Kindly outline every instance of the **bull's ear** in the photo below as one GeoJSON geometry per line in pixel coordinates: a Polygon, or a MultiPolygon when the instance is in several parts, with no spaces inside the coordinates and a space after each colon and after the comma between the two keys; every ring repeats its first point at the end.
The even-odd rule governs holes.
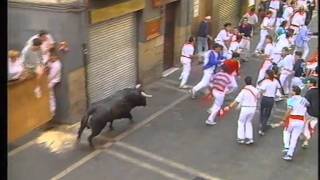
{"type": "Polygon", "coordinates": [[[140,89],[141,88],[141,84],[137,84],[136,87],[136,89],[140,89]]]}

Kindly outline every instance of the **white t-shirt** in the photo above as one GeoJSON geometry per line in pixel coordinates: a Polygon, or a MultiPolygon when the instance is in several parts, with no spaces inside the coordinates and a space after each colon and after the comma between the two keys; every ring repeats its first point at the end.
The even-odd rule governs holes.
{"type": "Polygon", "coordinates": [[[235,101],[239,103],[241,107],[242,106],[251,106],[253,107],[257,106],[259,96],[259,92],[258,89],[251,85],[246,85],[240,92],[236,98],[235,101]],[[248,90],[249,88],[251,91],[251,92],[248,90]]]}
{"type": "Polygon", "coordinates": [[[232,34],[231,34],[224,29],[220,31],[215,39],[215,40],[217,43],[221,43],[224,44],[224,41],[227,41],[231,39],[232,38],[232,34]]]}
{"type": "Polygon", "coordinates": [[[269,9],[270,8],[274,9],[279,10],[280,6],[280,1],[278,0],[274,0],[270,1],[269,9]]]}
{"type": "Polygon", "coordinates": [[[284,47],[288,47],[288,48],[290,47],[290,43],[288,39],[285,37],[279,37],[279,39],[274,48],[274,51],[272,52],[277,53],[281,53],[281,52],[284,47]]]}
{"type": "Polygon", "coordinates": [[[254,25],[258,23],[258,17],[255,13],[252,15],[251,15],[248,13],[247,13],[242,17],[247,17],[248,19],[248,23],[252,25],[254,25]]]}
{"type": "Polygon", "coordinates": [[[194,48],[192,44],[184,44],[181,52],[182,56],[181,57],[181,62],[184,63],[189,63],[191,62],[191,58],[186,58],[189,57],[191,57],[192,56],[194,52],[194,48]],[[183,57],[184,56],[185,56],[187,57],[183,57]]]}
{"type": "Polygon", "coordinates": [[[273,22],[273,18],[264,17],[264,18],[261,24],[261,30],[268,30],[264,27],[272,27],[274,20],[273,22]]]}
{"type": "Polygon", "coordinates": [[[268,43],[268,45],[267,43],[264,50],[264,54],[270,56],[271,56],[272,52],[274,47],[272,43],[268,43]]]}
{"type": "Polygon", "coordinates": [[[281,70],[281,73],[288,74],[292,73],[290,72],[293,71],[294,63],[295,63],[294,56],[290,54],[286,56],[281,60],[279,62],[277,65],[281,70]]]}
{"type": "MultiPolygon", "coordinates": [[[[47,50],[48,51],[51,44],[54,44],[55,41],[54,40],[50,34],[45,35],[47,36],[47,40],[43,42],[42,41],[41,47],[41,51],[42,49],[44,63],[47,62],[47,61],[49,57],[48,58],[48,54],[47,50]]],[[[31,47],[33,43],[33,41],[35,38],[39,38],[39,34],[37,34],[35,35],[30,38],[29,39],[26,43],[26,44],[21,53],[22,53],[22,57],[24,60],[24,55],[29,47],[31,47]]]]}
{"type": "Polygon", "coordinates": [[[297,0],[297,8],[301,7],[302,5],[307,11],[308,7],[307,0],[297,0]]]}
{"type": "Polygon", "coordinates": [[[49,87],[52,87],[57,83],[61,81],[61,68],[62,64],[61,64],[60,60],[56,60],[55,62],[49,62],[49,68],[50,68],[48,77],[49,83],[49,87]]]}
{"type": "Polygon", "coordinates": [[[305,24],[306,17],[306,13],[303,13],[302,15],[298,12],[294,14],[292,18],[291,23],[293,25],[301,26],[305,24]]]}
{"type": "Polygon", "coordinates": [[[289,6],[288,6],[284,9],[283,16],[282,14],[283,19],[287,20],[288,22],[291,16],[292,16],[294,11],[293,7],[289,6]]]}
{"type": "Polygon", "coordinates": [[[287,100],[287,104],[289,109],[293,109],[292,110],[290,114],[291,115],[297,115],[304,116],[306,114],[307,110],[307,106],[311,105],[310,104],[307,99],[299,95],[295,95],[293,96],[287,100]]]}
{"type": "Polygon", "coordinates": [[[265,80],[261,82],[259,86],[259,90],[263,91],[263,96],[270,97],[275,97],[276,95],[277,89],[280,89],[281,87],[278,81],[275,78],[272,82],[270,79],[265,79],[265,80]]]}
{"type": "Polygon", "coordinates": [[[13,63],[9,57],[8,62],[8,70],[10,74],[16,74],[11,78],[15,79],[18,78],[21,74],[23,70],[23,64],[21,59],[19,58],[14,62],[13,63]]]}

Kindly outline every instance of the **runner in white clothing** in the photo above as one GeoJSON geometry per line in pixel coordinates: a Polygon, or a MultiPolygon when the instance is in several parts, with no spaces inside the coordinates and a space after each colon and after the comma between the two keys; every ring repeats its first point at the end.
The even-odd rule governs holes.
{"type": "Polygon", "coordinates": [[[293,29],[295,35],[298,34],[300,27],[301,26],[305,25],[306,17],[306,13],[303,7],[300,7],[299,10],[292,15],[290,26],[290,29],[293,29]]]}
{"type": "Polygon", "coordinates": [[[192,94],[192,99],[194,99],[197,92],[201,89],[209,86],[210,78],[216,68],[222,61],[221,52],[223,47],[220,44],[214,43],[211,50],[207,51],[204,55],[203,74],[201,81],[195,86],[190,90],[191,96],[192,94]]]}
{"type": "MultiPolygon", "coordinates": [[[[292,78],[294,73],[293,69],[295,62],[294,56],[291,54],[290,53],[288,48],[286,47],[284,47],[282,53],[283,58],[278,64],[279,69],[280,67],[280,75],[279,79],[282,86],[285,94],[289,94],[289,90],[291,83],[292,78]]],[[[277,93],[280,94],[280,93],[281,92],[277,93]]]]}
{"type": "Polygon", "coordinates": [[[290,22],[290,19],[294,12],[294,9],[293,8],[295,3],[293,2],[295,1],[291,1],[290,4],[285,7],[282,17],[284,21],[285,20],[289,22],[290,22]]]}
{"type": "Polygon", "coordinates": [[[178,87],[183,88],[188,88],[188,86],[186,86],[187,81],[189,77],[191,70],[191,62],[193,57],[194,51],[194,37],[190,37],[187,43],[183,45],[183,47],[181,52],[181,56],[180,60],[183,66],[183,70],[180,76],[179,80],[181,80],[180,86],[178,87]]]}
{"type": "Polygon", "coordinates": [[[252,78],[248,75],[245,79],[245,83],[246,85],[240,92],[236,98],[230,105],[225,107],[223,111],[229,111],[229,109],[233,107],[237,104],[239,104],[241,108],[239,117],[238,122],[238,126],[237,133],[238,143],[243,144],[243,143],[250,144],[254,143],[253,136],[253,131],[252,120],[254,116],[257,106],[258,100],[260,96],[259,90],[252,85],[252,78]]]}
{"type": "Polygon", "coordinates": [[[229,46],[231,41],[232,35],[231,31],[232,29],[231,23],[225,23],[224,25],[224,29],[223,29],[220,31],[215,39],[215,42],[223,46],[223,52],[226,53],[227,53],[229,46]]]}
{"type": "Polygon", "coordinates": [[[291,36],[291,34],[290,33],[286,33],[282,35],[281,34],[278,38],[278,42],[275,45],[274,50],[273,48],[271,57],[273,62],[277,64],[280,61],[281,57],[282,49],[285,47],[290,48],[291,46],[291,41],[290,43],[289,39],[291,36]]]}
{"type": "Polygon", "coordinates": [[[272,12],[270,11],[269,10],[266,14],[266,18],[265,16],[262,23],[261,23],[260,40],[256,48],[256,53],[262,53],[263,46],[265,41],[265,37],[270,34],[270,33],[273,29],[273,24],[272,24],[273,22],[271,16],[272,16],[272,12]]]}
{"type": "Polygon", "coordinates": [[[308,100],[300,95],[301,94],[301,90],[298,86],[294,86],[292,90],[294,94],[292,97],[288,99],[287,103],[288,107],[288,109],[283,119],[282,123],[284,124],[283,137],[284,148],[283,151],[284,155],[282,158],[285,160],[292,160],[293,158],[294,151],[299,137],[303,130],[305,122],[305,118],[304,117],[307,111],[307,106],[311,105],[310,104],[308,100]]]}

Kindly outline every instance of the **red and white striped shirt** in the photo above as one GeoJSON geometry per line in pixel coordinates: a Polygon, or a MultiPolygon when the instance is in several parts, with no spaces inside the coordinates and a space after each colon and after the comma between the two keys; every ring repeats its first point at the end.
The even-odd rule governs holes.
{"type": "Polygon", "coordinates": [[[228,74],[224,72],[219,72],[215,74],[212,77],[211,81],[211,85],[210,85],[212,88],[220,91],[225,92],[226,88],[230,90],[231,89],[235,88],[237,86],[235,80],[233,76],[228,74]]]}

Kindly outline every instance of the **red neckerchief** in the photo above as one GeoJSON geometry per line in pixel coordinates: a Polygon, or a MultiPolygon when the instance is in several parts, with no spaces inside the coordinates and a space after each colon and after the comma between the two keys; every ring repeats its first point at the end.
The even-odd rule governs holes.
{"type": "Polygon", "coordinates": [[[255,12],[250,12],[249,10],[248,14],[251,16],[255,14],[255,12]]]}

